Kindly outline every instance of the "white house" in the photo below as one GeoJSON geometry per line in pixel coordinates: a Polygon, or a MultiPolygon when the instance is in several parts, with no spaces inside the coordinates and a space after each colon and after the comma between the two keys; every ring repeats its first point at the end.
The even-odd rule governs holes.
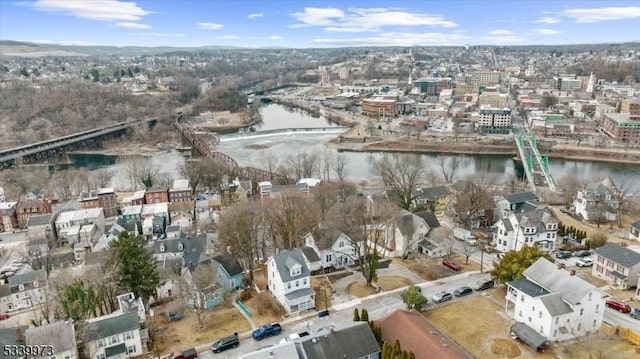
{"type": "Polygon", "coordinates": [[[309,247],[316,251],[320,260],[320,268],[326,268],[332,267],[337,268],[353,265],[358,256],[358,249],[347,235],[340,231],[330,227],[321,225],[309,233],[303,238],[305,247],[309,247]]]}
{"type": "Polygon", "coordinates": [[[267,260],[268,288],[272,294],[289,314],[295,313],[315,308],[315,293],[311,286],[310,272],[305,263],[305,259],[301,250],[285,250],[278,253],[267,260]]]}
{"type": "Polygon", "coordinates": [[[592,274],[597,277],[606,280],[610,284],[618,288],[625,289],[638,283],[640,275],[640,253],[633,250],[614,243],[608,243],[601,247],[594,250],[594,260],[592,268],[592,274]]]}
{"type": "Polygon", "coordinates": [[[34,215],[29,217],[27,221],[27,226],[28,234],[30,238],[45,238],[47,239],[52,238],[53,234],[52,228],[53,228],[53,214],[43,214],[41,215],[34,215]]]}
{"type": "Polygon", "coordinates": [[[519,250],[524,246],[538,246],[544,251],[549,252],[555,250],[555,244],[559,227],[559,221],[553,212],[548,208],[539,207],[531,211],[519,213],[511,213],[506,217],[498,221],[496,224],[497,229],[494,235],[494,240],[496,249],[501,252],[506,252],[512,250],[519,250]]]}
{"type": "Polygon", "coordinates": [[[80,241],[80,234],[82,226],[88,226],[95,225],[95,230],[91,232],[98,238],[104,234],[104,223],[105,219],[103,209],[101,208],[92,208],[72,211],[62,212],[59,214],[55,221],[55,226],[57,235],[58,243],[62,245],[76,243],[80,241]]]}
{"type": "Polygon", "coordinates": [[[520,192],[502,196],[498,196],[494,197],[494,202],[497,210],[496,215],[497,219],[501,219],[509,217],[510,215],[514,213],[526,211],[532,207],[530,206],[537,207],[539,203],[539,200],[536,194],[532,192],[520,192]]]}
{"type": "Polygon", "coordinates": [[[584,186],[584,188],[578,191],[576,199],[573,204],[576,215],[581,215],[583,219],[589,221],[616,221],[619,204],[616,195],[617,190],[614,185],[611,179],[608,177],[600,182],[590,183],[584,186]]]}
{"type": "Polygon", "coordinates": [[[423,217],[400,208],[400,212],[393,222],[388,226],[386,230],[384,242],[382,246],[378,246],[378,253],[383,257],[401,257],[419,249],[419,243],[426,238],[431,228],[423,217]]]}
{"type": "Polygon", "coordinates": [[[58,321],[51,323],[26,329],[24,333],[24,338],[27,346],[37,347],[45,351],[42,356],[52,359],[79,359],[74,326],[73,321],[58,321]]]}
{"type": "Polygon", "coordinates": [[[17,274],[9,278],[9,283],[0,285],[0,313],[8,312],[30,308],[47,302],[46,293],[47,288],[46,273],[42,268],[38,270],[28,272],[21,274],[17,274]]]}
{"type": "Polygon", "coordinates": [[[505,312],[511,314],[516,321],[524,324],[545,338],[549,341],[562,341],[574,339],[598,331],[602,323],[605,307],[605,299],[608,295],[583,279],[575,275],[575,271],[568,271],[541,257],[522,273],[525,278],[507,282],[507,294],[505,300],[505,312]]]}
{"type": "Polygon", "coordinates": [[[89,354],[89,358],[94,359],[119,358],[119,359],[126,358],[135,357],[145,353],[145,348],[142,343],[141,335],[143,332],[141,328],[137,313],[127,313],[115,316],[111,315],[87,320],[86,331],[86,343],[89,354]]]}

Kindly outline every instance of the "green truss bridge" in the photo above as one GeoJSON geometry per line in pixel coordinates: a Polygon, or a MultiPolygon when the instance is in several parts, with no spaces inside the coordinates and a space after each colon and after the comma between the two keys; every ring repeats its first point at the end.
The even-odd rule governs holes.
{"type": "Polygon", "coordinates": [[[535,135],[531,134],[520,133],[515,138],[519,156],[522,162],[528,182],[533,191],[538,192],[543,188],[551,190],[553,192],[557,192],[557,188],[549,168],[547,155],[543,155],[539,152],[535,135]]]}

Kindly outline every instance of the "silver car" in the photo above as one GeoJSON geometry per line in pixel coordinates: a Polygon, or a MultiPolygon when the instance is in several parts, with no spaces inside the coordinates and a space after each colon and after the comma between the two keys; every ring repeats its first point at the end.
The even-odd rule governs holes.
{"type": "Polygon", "coordinates": [[[441,303],[443,302],[452,300],[452,294],[446,291],[440,291],[432,296],[432,302],[437,303],[441,303]]]}

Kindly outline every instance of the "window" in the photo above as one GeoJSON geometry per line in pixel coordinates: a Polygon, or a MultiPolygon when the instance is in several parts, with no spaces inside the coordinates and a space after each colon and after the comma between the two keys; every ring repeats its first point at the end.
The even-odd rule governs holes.
{"type": "Polygon", "coordinates": [[[291,289],[291,284],[289,281],[287,284],[287,289],[291,289]]]}
{"type": "Polygon", "coordinates": [[[181,243],[179,243],[178,248],[178,250],[182,251],[184,248],[183,244],[181,243]]]}
{"type": "Polygon", "coordinates": [[[24,285],[20,284],[19,286],[19,290],[22,291],[24,290],[24,285]]]}
{"type": "Polygon", "coordinates": [[[127,354],[136,353],[136,346],[134,345],[130,346],[128,346],[127,349],[127,354]]]}
{"type": "Polygon", "coordinates": [[[559,317],[556,317],[555,320],[555,321],[556,326],[559,322],[559,317]]]}
{"type": "Polygon", "coordinates": [[[307,285],[307,280],[305,277],[303,280],[303,285],[307,285]]]}
{"type": "Polygon", "coordinates": [[[38,281],[34,281],[33,283],[33,287],[38,287],[39,285],[38,281]]]}
{"type": "Polygon", "coordinates": [[[581,330],[581,323],[579,323],[577,327],[577,331],[580,332],[581,330]]]}
{"type": "Polygon", "coordinates": [[[532,307],[532,312],[535,312],[535,306],[532,307]]]}
{"type": "Polygon", "coordinates": [[[96,357],[96,359],[106,359],[106,355],[103,353],[99,354],[96,357]]]}
{"type": "Polygon", "coordinates": [[[160,252],[164,252],[165,250],[165,249],[164,245],[161,245],[160,248],[160,252]]]}
{"type": "Polygon", "coordinates": [[[332,263],[332,254],[327,254],[326,257],[326,262],[330,263],[331,261],[332,263]]]}
{"type": "Polygon", "coordinates": [[[339,247],[342,248],[344,245],[344,241],[340,241],[339,243],[339,247]]]}
{"type": "Polygon", "coordinates": [[[540,311],[539,314],[539,318],[542,318],[542,311],[540,311]]]}
{"type": "Polygon", "coordinates": [[[529,324],[530,323],[532,322],[532,318],[530,317],[528,317],[529,324]]]}
{"type": "Polygon", "coordinates": [[[295,287],[299,287],[299,282],[300,281],[296,280],[295,285],[295,287]]]}
{"type": "Polygon", "coordinates": [[[102,339],[99,339],[97,343],[97,345],[99,348],[104,346],[104,343],[102,339]]]}
{"type": "Polygon", "coordinates": [[[595,329],[597,321],[597,320],[594,319],[593,322],[593,326],[595,329]]]}
{"type": "Polygon", "coordinates": [[[521,302],[524,302],[524,295],[522,294],[521,293],[520,298],[521,302]]]}
{"type": "Polygon", "coordinates": [[[133,339],[133,333],[131,332],[126,332],[125,335],[125,340],[132,339],[133,339]]]}
{"type": "Polygon", "coordinates": [[[518,314],[520,318],[521,316],[522,318],[522,311],[520,310],[518,314]]]}
{"type": "Polygon", "coordinates": [[[595,311],[597,312],[595,313],[599,312],[599,305],[600,304],[596,305],[595,311]]]}
{"type": "Polygon", "coordinates": [[[580,310],[580,316],[582,316],[584,311],[584,310],[582,307],[580,310]]]}
{"type": "Polygon", "coordinates": [[[544,327],[542,326],[540,326],[540,333],[543,333],[544,331],[544,327]]]}
{"type": "Polygon", "coordinates": [[[70,359],[71,357],[69,353],[65,353],[63,356],[63,359],[70,359]]]}
{"type": "Polygon", "coordinates": [[[110,340],[110,344],[113,344],[118,343],[118,336],[116,335],[112,336],[111,336],[110,340]]]}

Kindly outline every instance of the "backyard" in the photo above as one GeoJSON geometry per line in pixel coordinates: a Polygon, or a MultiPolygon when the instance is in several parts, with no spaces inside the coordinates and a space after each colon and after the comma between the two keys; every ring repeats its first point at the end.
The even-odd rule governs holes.
{"type": "Polygon", "coordinates": [[[558,344],[554,343],[551,350],[545,353],[534,353],[531,348],[511,338],[509,334],[510,327],[515,322],[505,314],[503,306],[499,303],[504,302],[504,291],[501,287],[484,293],[487,295],[468,298],[429,310],[424,314],[427,318],[475,357],[480,359],[509,358],[526,359],[530,358],[543,359],[562,358],[569,359],[594,358],[629,358],[637,356],[635,346],[618,337],[603,335],[597,335],[571,343],[558,344]]]}
{"type": "Polygon", "coordinates": [[[454,271],[442,265],[442,260],[438,258],[428,258],[420,257],[413,259],[400,260],[394,259],[393,262],[404,266],[424,279],[430,281],[439,279],[465,272],[480,270],[480,264],[470,259],[466,265],[464,256],[454,255],[450,259],[462,268],[459,272],[454,271]]]}
{"type": "Polygon", "coordinates": [[[205,313],[204,325],[203,329],[199,327],[195,313],[188,308],[184,308],[184,317],[175,321],[169,321],[164,312],[179,307],[174,299],[174,301],[160,305],[154,308],[155,314],[149,325],[150,335],[155,334],[156,338],[155,340],[156,346],[154,352],[164,354],[204,344],[210,343],[221,337],[229,335],[235,332],[240,333],[251,329],[249,322],[245,319],[239,311],[229,303],[225,303],[205,313]]]}

